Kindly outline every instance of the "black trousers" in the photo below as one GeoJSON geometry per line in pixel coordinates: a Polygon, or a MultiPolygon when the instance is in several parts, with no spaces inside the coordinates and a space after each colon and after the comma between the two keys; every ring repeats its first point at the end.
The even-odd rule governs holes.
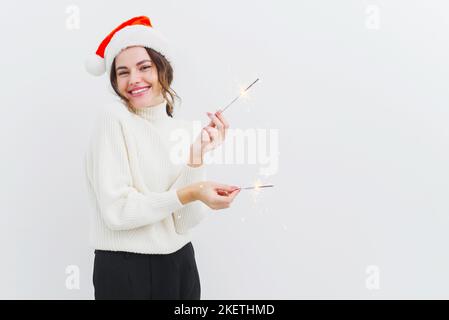
{"type": "Polygon", "coordinates": [[[140,254],[128,252],[119,252],[99,250],[95,250],[93,281],[96,300],[133,299],[179,300],[180,299],[199,300],[201,291],[199,275],[195,259],[193,244],[189,242],[179,250],[170,254],[140,254]]]}

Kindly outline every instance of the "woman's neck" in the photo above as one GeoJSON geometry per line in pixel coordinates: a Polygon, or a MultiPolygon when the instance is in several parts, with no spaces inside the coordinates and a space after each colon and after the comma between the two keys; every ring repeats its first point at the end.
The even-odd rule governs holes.
{"type": "Polygon", "coordinates": [[[150,121],[155,121],[153,120],[168,118],[168,115],[166,111],[166,100],[164,99],[157,104],[152,104],[151,106],[140,108],[136,108],[135,110],[137,115],[141,117],[150,121]]]}

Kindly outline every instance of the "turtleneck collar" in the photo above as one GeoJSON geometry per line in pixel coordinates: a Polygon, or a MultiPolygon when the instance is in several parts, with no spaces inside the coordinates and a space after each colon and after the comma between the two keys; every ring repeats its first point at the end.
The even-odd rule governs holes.
{"type": "Polygon", "coordinates": [[[152,121],[159,119],[163,119],[169,117],[166,111],[166,100],[165,100],[159,104],[153,106],[141,108],[136,109],[136,114],[141,117],[147,120],[152,121]]]}

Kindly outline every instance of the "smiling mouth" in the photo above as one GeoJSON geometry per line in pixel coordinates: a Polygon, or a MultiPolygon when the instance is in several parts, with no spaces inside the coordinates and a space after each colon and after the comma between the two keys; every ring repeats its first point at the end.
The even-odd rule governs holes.
{"type": "Polygon", "coordinates": [[[149,91],[152,87],[153,86],[145,86],[147,87],[143,87],[133,90],[127,92],[133,97],[138,97],[143,95],[149,91]]]}

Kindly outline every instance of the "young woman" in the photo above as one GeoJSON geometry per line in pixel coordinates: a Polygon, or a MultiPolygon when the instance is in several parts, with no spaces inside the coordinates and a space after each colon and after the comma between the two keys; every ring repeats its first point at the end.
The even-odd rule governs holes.
{"type": "Polygon", "coordinates": [[[170,139],[172,132],[192,132],[192,123],[173,118],[174,98],[176,94],[170,87],[173,77],[173,71],[168,59],[169,48],[163,37],[152,27],[149,19],[143,16],[128,20],[112,31],[101,43],[94,58],[86,62],[86,69],[94,75],[109,74],[111,86],[124,103],[122,110],[106,111],[98,117],[86,157],[86,176],[92,203],[96,211],[92,217],[91,242],[95,250],[93,281],[96,299],[200,299],[200,281],[189,231],[205,217],[205,205],[212,209],[227,209],[239,192],[240,188],[204,180],[203,155],[223,143],[229,124],[219,112],[208,114],[210,122],[195,139],[190,139],[186,148],[188,154],[182,164],[173,160],[172,151],[176,144],[170,139]]]}

